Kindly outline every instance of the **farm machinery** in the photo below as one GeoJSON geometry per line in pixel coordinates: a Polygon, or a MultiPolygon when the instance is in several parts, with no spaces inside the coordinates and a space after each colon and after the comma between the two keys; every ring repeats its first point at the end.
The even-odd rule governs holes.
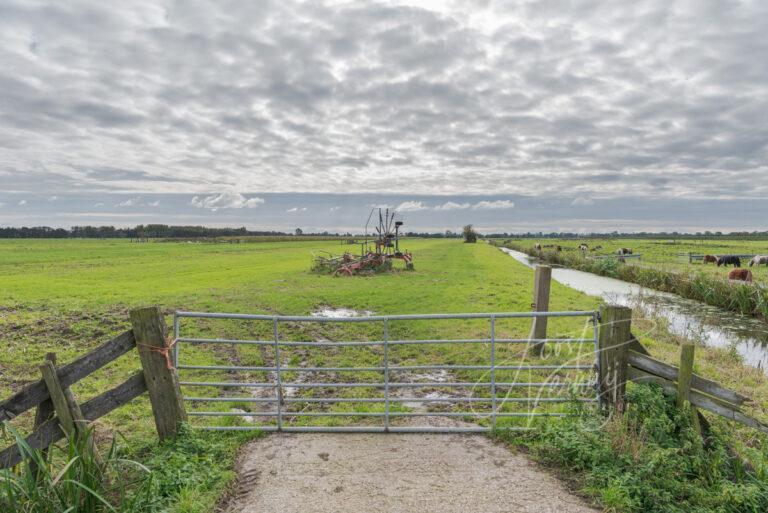
{"type": "Polygon", "coordinates": [[[337,275],[350,276],[358,274],[366,274],[391,270],[395,259],[403,260],[407,270],[413,270],[413,257],[411,253],[400,249],[400,232],[403,222],[395,220],[396,212],[387,208],[372,208],[365,226],[365,235],[363,241],[356,241],[360,246],[360,255],[356,256],[347,251],[342,256],[337,256],[327,253],[315,257],[313,270],[337,275]],[[375,233],[369,234],[369,228],[378,209],[378,223],[372,227],[375,233]]]}

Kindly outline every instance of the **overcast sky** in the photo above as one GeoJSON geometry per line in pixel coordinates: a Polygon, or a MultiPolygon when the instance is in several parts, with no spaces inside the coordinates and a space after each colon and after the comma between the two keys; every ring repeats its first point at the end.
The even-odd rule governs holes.
{"type": "Polygon", "coordinates": [[[351,229],[363,225],[372,204],[398,205],[411,229],[454,229],[467,221],[498,231],[545,230],[768,229],[768,2],[762,0],[618,1],[393,1],[363,2],[217,1],[47,2],[0,0],[0,225],[130,224],[156,222],[286,228],[351,229]]]}

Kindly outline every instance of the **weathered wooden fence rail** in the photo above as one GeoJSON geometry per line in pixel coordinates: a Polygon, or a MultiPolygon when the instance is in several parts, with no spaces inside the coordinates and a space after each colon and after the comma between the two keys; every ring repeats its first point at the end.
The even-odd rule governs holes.
{"type": "MultiPolygon", "coordinates": [[[[100,346],[93,351],[69,364],[56,368],[54,363],[55,357],[51,354],[41,368],[43,378],[27,386],[0,403],[0,421],[10,420],[37,406],[34,430],[25,440],[32,448],[43,449],[70,434],[76,434],[83,422],[94,421],[148,391],[158,434],[161,439],[174,434],[186,416],[180,396],[176,372],[169,363],[168,354],[171,345],[167,335],[167,327],[158,307],[150,307],[131,311],[132,328],[100,346]],[[142,370],[135,372],[123,383],[79,405],[69,387],[134,349],[138,349],[142,370]]],[[[21,462],[22,456],[17,446],[12,446],[0,451],[0,468],[6,468],[21,462]]]]}
{"type": "MultiPolygon", "coordinates": [[[[600,317],[598,381],[603,404],[609,409],[620,413],[625,409],[624,395],[626,382],[653,383],[659,385],[667,394],[676,395],[679,407],[688,401],[692,407],[705,410],[725,418],[768,433],[768,426],[743,412],[741,407],[752,401],[749,397],[693,373],[694,353],[692,344],[683,344],[681,348],[681,363],[679,368],[654,359],[631,332],[631,310],[625,307],[607,306],[601,309],[600,317]]],[[[694,424],[698,425],[699,416],[696,415],[694,424]]]]}
{"type": "MultiPolygon", "coordinates": [[[[683,344],[681,351],[681,364],[679,368],[656,360],[631,332],[632,311],[629,307],[607,305],[600,308],[600,321],[597,341],[598,373],[597,379],[601,404],[607,409],[621,413],[625,407],[626,382],[653,383],[659,385],[668,394],[676,395],[680,405],[687,401],[693,406],[756,429],[768,433],[768,426],[744,413],[741,408],[752,401],[749,397],[693,373],[693,344],[683,344]]],[[[536,311],[548,310],[551,275],[551,267],[542,265],[536,267],[534,275],[534,294],[532,308],[536,311]]],[[[547,325],[533,321],[530,338],[543,339],[547,338],[547,325]]],[[[531,346],[535,354],[541,354],[544,344],[531,346]]]]}

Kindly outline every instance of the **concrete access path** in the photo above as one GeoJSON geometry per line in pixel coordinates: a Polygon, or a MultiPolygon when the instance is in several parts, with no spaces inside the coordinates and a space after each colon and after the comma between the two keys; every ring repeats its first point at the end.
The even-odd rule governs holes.
{"type": "Polygon", "coordinates": [[[584,500],[570,493],[559,480],[539,468],[527,458],[482,435],[447,434],[341,434],[310,433],[306,434],[276,434],[254,441],[244,448],[238,464],[240,477],[238,488],[225,510],[229,513],[467,513],[476,511],[486,513],[591,513],[596,511],[584,500]]]}

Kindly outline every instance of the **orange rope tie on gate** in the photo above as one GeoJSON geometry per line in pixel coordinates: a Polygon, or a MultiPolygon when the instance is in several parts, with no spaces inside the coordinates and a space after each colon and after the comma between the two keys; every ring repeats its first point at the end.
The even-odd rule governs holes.
{"type": "Polygon", "coordinates": [[[169,334],[165,339],[166,345],[162,348],[149,345],[145,344],[136,344],[146,348],[152,352],[158,353],[164,356],[166,364],[168,370],[176,370],[171,360],[170,352],[174,345],[177,343],[178,339],[172,338],[169,334]]]}

